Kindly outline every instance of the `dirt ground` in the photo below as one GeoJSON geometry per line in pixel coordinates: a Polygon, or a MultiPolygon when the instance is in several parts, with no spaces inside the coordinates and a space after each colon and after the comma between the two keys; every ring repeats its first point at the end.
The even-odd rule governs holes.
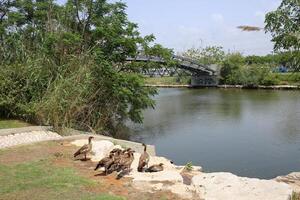
{"type": "MultiPolygon", "coordinates": [[[[123,178],[120,180],[116,180],[116,174],[113,174],[106,176],[100,171],[93,171],[96,164],[90,161],[82,161],[79,156],[78,160],[73,158],[73,154],[78,148],[69,143],[69,141],[53,141],[51,142],[46,142],[6,149],[0,151],[0,165],[17,165],[21,163],[28,162],[37,161],[45,159],[50,160],[51,166],[62,168],[73,168],[81,176],[94,181],[96,184],[84,187],[80,192],[86,192],[94,194],[105,194],[121,196],[129,200],[150,200],[154,199],[161,200],[180,200],[181,198],[169,192],[162,191],[153,193],[149,191],[140,191],[133,188],[131,180],[127,178],[123,178]]],[[[32,194],[26,194],[26,190],[10,199],[5,200],[18,199],[24,199],[23,196],[29,196],[32,194]]],[[[39,191],[39,194],[43,200],[48,192],[46,188],[45,191],[39,191]]],[[[34,193],[34,190],[30,190],[31,193],[34,193]]],[[[77,194],[73,193],[70,197],[77,194]]]]}

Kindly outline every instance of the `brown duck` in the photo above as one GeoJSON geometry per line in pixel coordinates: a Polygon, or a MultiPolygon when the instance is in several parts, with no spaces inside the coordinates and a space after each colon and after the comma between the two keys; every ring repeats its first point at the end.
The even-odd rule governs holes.
{"type": "Polygon", "coordinates": [[[121,160],[120,158],[118,165],[119,163],[119,168],[122,170],[130,170],[132,162],[133,162],[134,158],[134,154],[132,154],[136,151],[130,150],[128,151],[123,155],[125,156],[121,156],[121,160]]]}
{"type": "Polygon", "coordinates": [[[88,144],[83,145],[79,150],[74,153],[74,157],[77,157],[79,155],[84,154],[85,158],[85,160],[87,160],[86,156],[88,152],[89,153],[92,149],[92,139],[95,138],[91,136],[91,137],[88,138],[88,144]]]}
{"type": "Polygon", "coordinates": [[[118,148],[113,149],[111,152],[110,150],[110,154],[114,154],[122,152],[122,150],[118,148]]]}
{"type": "Polygon", "coordinates": [[[148,147],[144,144],[143,143],[144,149],[144,151],[141,155],[139,159],[139,162],[137,170],[140,172],[142,172],[144,167],[147,166],[148,168],[148,165],[150,158],[149,154],[146,152],[147,148],[148,147]]]}
{"type": "Polygon", "coordinates": [[[108,172],[108,168],[114,163],[114,157],[111,153],[109,156],[104,158],[100,160],[94,170],[96,171],[98,169],[102,167],[106,168],[105,169],[105,173],[107,176],[108,172]]]}
{"type": "Polygon", "coordinates": [[[125,153],[125,156],[120,159],[118,167],[116,171],[122,171],[117,175],[117,179],[121,179],[125,174],[129,173],[131,169],[131,165],[134,159],[134,153],[133,155],[134,151],[133,150],[129,150],[131,151],[125,153]]]}
{"type": "Polygon", "coordinates": [[[157,172],[165,170],[164,169],[163,165],[165,164],[161,163],[157,165],[153,165],[146,169],[145,171],[148,172],[157,172]]]}

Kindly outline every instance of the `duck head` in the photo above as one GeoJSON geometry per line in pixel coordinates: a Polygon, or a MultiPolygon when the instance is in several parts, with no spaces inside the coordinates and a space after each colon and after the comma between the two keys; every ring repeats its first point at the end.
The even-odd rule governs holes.
{"type": "Polygon", "coordinates": [[[91,142],[94,137],[92,136],[91,135],[88,139],[89,142],[91,142]]]}

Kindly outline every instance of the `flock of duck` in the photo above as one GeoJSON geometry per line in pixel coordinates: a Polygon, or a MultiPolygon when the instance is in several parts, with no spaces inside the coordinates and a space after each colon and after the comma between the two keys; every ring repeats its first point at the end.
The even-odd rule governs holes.
{"type": "MultiPolygon", "coordinates": [[[[131,165],[134,159],[134,153],[135,151],[130,148],[128,148],[124,150],[117,148],[116,148],[111,151],[110,152],[108,156],[100,160],[95,168],[95,170],[96,170],[103,167],[106,170],[104,171],[105,175],[107,175],[113,173],[114,171],[118,172],[122,172],[119,174],[125,174],[131,171],[131,165]]],[[[156,172],[163,171],[163,163],[162,163],[148,167],[148,165],[150,158],[149,154],[147,152],[147,146],[143,143],[144,149],[144,150],[139,159],[139,161],[137,169],[138,172],[156,172]]],[[[88,140],[88,144],[83,145],[79,150],[74,153],[74,157],[76,157],[80,155],[84,155],[86,161],[87,157],[86,158],[87,154],[92,151],[92,139],[95,137],[89,137],[88,140]]]]}

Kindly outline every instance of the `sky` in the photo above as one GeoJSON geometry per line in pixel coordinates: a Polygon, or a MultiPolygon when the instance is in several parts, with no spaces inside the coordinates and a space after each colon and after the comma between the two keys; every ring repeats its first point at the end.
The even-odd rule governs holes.
{"type": "MultiPolygon", "coordinates": [[[[270,35],[263,31],[255,32],[245,32],[235,27],[242,25],[249,25],[253,26],[264,27],[264,17],[267,12],[274,10],[279,6],[281,0],[121,0],[127,4],[127,11],[130,21],[137,23],[140,31],[142,35],[154,34],[156,38],[156,43],[159,43],[168,48],[174,49],[175,52],[182,52],[192,48],[199,48],[211,45],[222,46],[224,50],[233,52],[238,51],[246,55],[265,55],[271,53],[273,48],[270,35]]],[[[65,0],[58,0],[62,2],[65,0]]]]}
{"type": "Polygon", "coordinates": [[[128,16],[130,20],[138,24],[140,32],[144,35],[153,33],[156,37],[156,42],[161,44],[166,47],[174,49],[175,52],[181,52],[191,48],[197,48],[212,45],[222,46],[225,51],[239,51],[245,55],[265,55],[271,53],[273,48],[270,34],[265,34],[264,30],[257,32],[245,32],[235,28],[240,25],[248,25],[264,27],[264,17],[267,12],[274,10],[279,6],[280,0],[123,0],[127,5],[128,16]]]}

